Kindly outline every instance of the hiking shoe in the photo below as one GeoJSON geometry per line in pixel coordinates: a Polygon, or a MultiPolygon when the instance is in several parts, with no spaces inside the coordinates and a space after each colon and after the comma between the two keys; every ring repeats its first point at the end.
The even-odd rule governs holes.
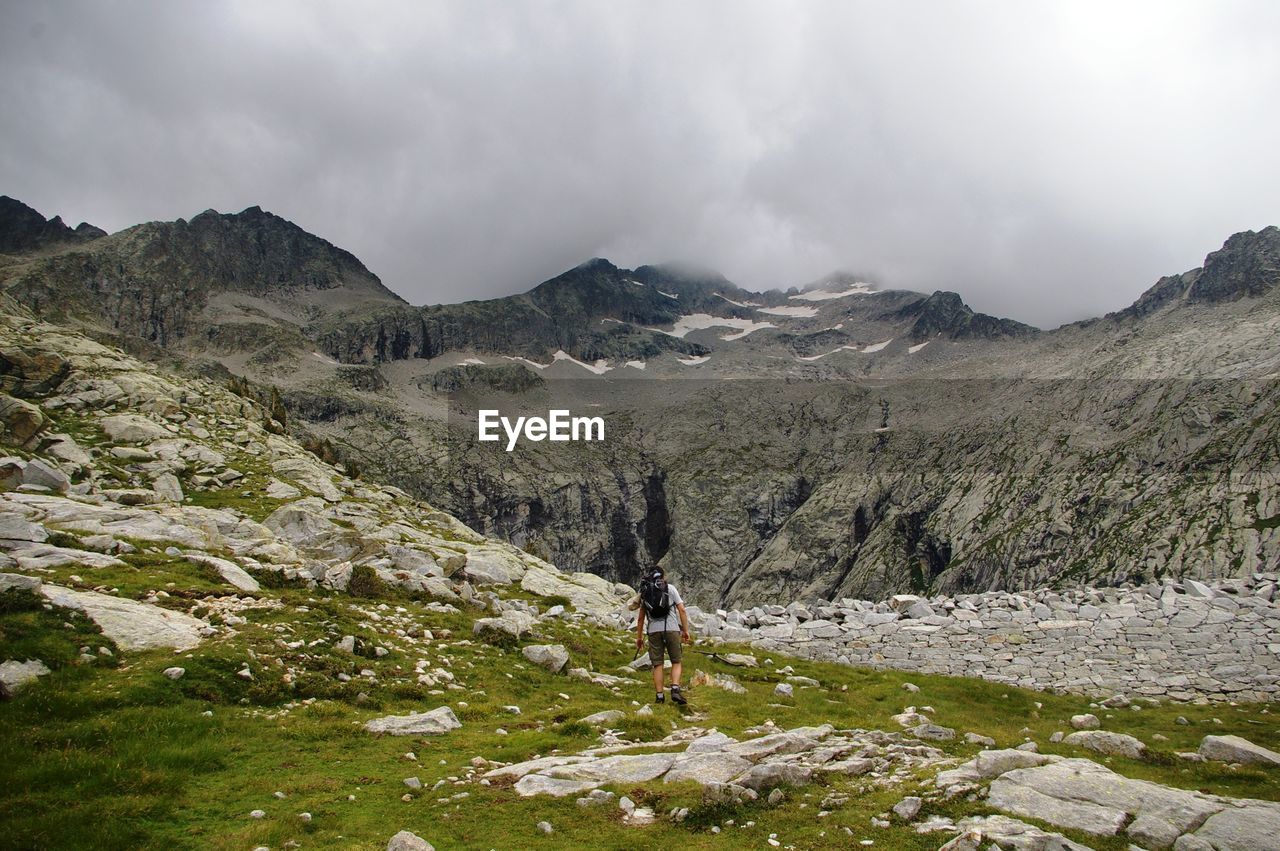
{"type": "Polygon", "coordinates": [[[655,698],[655,703],[662,704],[665,702],[665,694],[657,694],[655,698]]]}
{"type": "Polygon", "coordinates": [[[684,696],[680,687],[678,686],[671,686],[671,697],[673,702],[680,705],[687,705],[687,700],[684,696]]]}

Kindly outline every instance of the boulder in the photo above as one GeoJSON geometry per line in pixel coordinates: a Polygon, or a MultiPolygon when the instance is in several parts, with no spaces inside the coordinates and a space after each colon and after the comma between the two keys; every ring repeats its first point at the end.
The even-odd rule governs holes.
{"type": "Polygon", "coordinates": [[[52,671],[39,660],[28,660],[24,662],[9,660],[0,664],[0,698],[10,699],[26,686],[41,676],[47,675],[52,671]]]}
{"type": "Polygon", "coordinates": [[[386,851],[436,851],[432,845],[414,833],[405,830],[397,833],[390,839],[386,847],[386,851]]]}
{"type": "Polygon", "coordinates": [[[1202,757],[1227,763],[1251,763],[1275,766],[1280,766],[1280,754],[1253,743],[1244,738],[1232,735],[1219,736],[1215,735],[1204,736],[1198,751],[1202,757]]]}
{"type": "Polygon", "coordinates": [[[562,645],[556,644],[554,645],[529,645],[522,648],[522,655],[530,662],[554,673],[558,673],[564,669],[569,660],[569,651],[562,645]]]}
{"type": "Polygon", "coordinates": [[[1119,756],[1135,759],[1143,759],[1147,747],[1139,740],[1129,735],[1096,730],[1073,732],[1064,738],[1063,742],[1088,749],[1101,754],[1119,756]]]}
{"type": "Polygon", "coordinates": [[[1226,808],[1210,816],[1192,836],[1216,851],[1225,851],[1237,849],[1254,849],[1275,848],[1277,844],[1277,832],[1280,825],[1280,804],[1266,801],[1249,800],[1236,803],[1241,806],[1226,808]]]}
{"type": "Polygon", "coordinates": [[[477,585],[508,585],[522,578],[527,568],[514,556],[496,548],[482,548],[468,552],[463,570],[466,578],[477,585]]]}
{"type": "Polygon", "coordinates": [[[451,708],[446,705],[430,711],[400,716],[392,715],[369,720],[364,725],[364,729],[372,733],[384,733],[392,735],[441,735],[462,726],[451,708]]]}
{"type": "Polygon", "coordinates": [[[555,778],[537,774],[526,774],[514,786],[517,793],[522,797],[529,797],[539,795],[549,795],[555,797],[561,797],[578,794],[595,789],[600,784],[592,780],[579,780],[555,778]]]}
{"type": "Polygon", "coordinates": [[[924,723],[910,729],[910,731],[916,738],[937,741],[945,741],[954,739],[956,735],[956,730],[931,723],[924,723]]]}
{"type": "Polygon", "coordinates": [[[607,726],[619,723],[626,718],[626,713],[621,710],[606,710],[583,717],[580,721],[583,723],[593,726],[607,726]]]}
{"type": "Polygon", "coordinates": [[[619,755],[573,764],[568,764],[548,768],[538,773],[546,776],[563,780],[592,781],[595,785],[618,784],[630,784],[647,782],[663,775],[671,768],[677,756],[668,752],[637,755],[619,755]]]}
{"type": "Polygon", "coordinates": [[[666,783],[693,781],[705,786],[710,783],[727,783],[735,777],[741,776],[752,767],[752,763],[742,757],[720,752],[706,752],[689,754],[687,750],[685,755],[680,756],[663,778],[666,783]]]}
{"type": "Polygon", "coordinates": [[[42,525],[29,522],[20,515],[6,513],[0,515],[0,540],[18,541],[38,543],[42,543],[48,540],[48,532],[42,525]]]}
{"type": "Polygon", "coordinates": [[[489,632],[499,635],[507,635],[518,639],[531,632],[536,624],[536,620],[532,616],[525,612],[514,610],[504,611],[500,617],[477,619],[473,625],[473,634],[480,635],[489,632]]]}
{"type": "Polygon", "coordinates": [[[48,425],[48,421],[38,406],[4,394],[0,394],[0,440],[13,445],[22,446],[26,444],[48,425]]]}
{"type": "Polygon", "coordinates": [[[39,593],[43,584],[41,579],[22,574],[0,573],[0,591],[15,590],[39,593]]]}
{"type": "Polygon", "coordinates": [[[184,495],[180,482],[176,476],[169,472],[165,472],[156,476],[152,483],[154,491],[162,501],[178,504],[183,503],[184,495]]]}
{"type": "Polygon", "coordinates": [[[759,792],[763,790],[784,786],[802,786],[810,782],[813,772],[812,768],[794,763],[766,762],[754,766],[733,780],[734,784],[759,792]]]}
{"type": "Polygon", "coordinates": [[[95,592],[79,592],[61,586],[44,584],[39,591],[54,605],[81,611],[97,624],[104,634],[124,650],[144,650],[162,648],[185,650],[196,646],[209,626],[206,622],[185,614],[146,603],[95,592]]]}
{"type": "Polygon", "coordinates": [[[102,418],[99,424],[112,442],[119,443],[140,444],[149,443],[153,441],[171,438],[173,435],[161,425],[144,416],[136,414],[119,414],[102,418]]]}
{"type": "Polygon", "coordinates": [[[22,396],[43,396],[52,393],[70,374],[71,364],[63,355],[53,351],[27,346],[7,346],[0,350],[0,390],[22,396]]]}
{"type": "Polygon", "coordinates": [[[260,590],[260,584],[238,565],[227,560],[206,554],[188,552],[183,555],[189,561],[209,567],[216,571],[222,579],[239,590],[247,592],[256,592],[260,590]]]}
{"type": "Polygon", "coordinates": [[[985,817],[973,817],[962,820],[955,827],[963,832],[954,839],[940,847],[939,851],[978,851],[983,848],[1009,848],[1018,851],[1093,851],[1088,847],[1070,840],[1060,834],[1047,832],[1021,821],[1004,816],[993,815],[985,817]]]}
{"type": "Polygon", "coordinates": [[[1069,723],[1072,728],[1076,730],[1095,730],[1101,727],[1100,722],[1096,715],[1086,713],[1072,716],[1069,723]]]}

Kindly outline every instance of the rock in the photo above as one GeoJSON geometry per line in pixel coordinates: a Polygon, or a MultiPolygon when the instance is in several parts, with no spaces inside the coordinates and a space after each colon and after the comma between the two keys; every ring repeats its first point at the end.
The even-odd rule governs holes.
{"type": "Polygon", "coordinates": [[[1276,847],[1277,828],[1280,824],[1280,804],[1267,801],[1244,801],[1242,806],[1226,808],[1210,816],[1193,835],[1195,839],[1218,851],[1252,850],[1276,847]]]}
{"type": "Polygon", "coordinates": [[[576,780],[555,778],[537,774],[526,774],[514,786],[517,793],[522,797],[529,797],[539,795],[549,795],[555,797],[564,797],[570,795],[574,795],[594,789],[600,784],[591,780],[576,780]]]}
{"type": "Polygon", "coordinates": [[[182,678],[186,672],[185,668],[176,666],[165,668],[163,672],[163,675],[171,680],[177,680],[182,678]]]}
{"type": "Polygon", "coordinates": [[[1092,714],[1079,714],[1071,717],[1070,722],[1070,726],[1076,730],[1096,730],[1101,726],[1098,718],[1092,714]]]}
{"type": "Polygon", "coordinates": [[[9,660],[0,664],[0,698],[10,699],[29,684],[40,677],[51,673],[50,669],[40,660],[28,660],[24,662],[9,660]]]}
{"type": "Polygon", "coordinates": [[[758,667],[758,663],[755,657],[750,655],[735,653],[729,653],[722,656],[723,661],[730,665],[744,667],[758,667]]]}
{"type": "Polygon", "coordinates": [[[924,723],[910,729],[911,734],[918,738],[922,739],[940,741],[951,740],[955,738],[956,733],[954,729],[948,728],[930,723],[924,723]]]}
{"type": "Polygon", "coordinates": [[[39,407],[25,401],[0,393],[0,440],[11,445],[24,446],[48,425],[48,421],[39,407]]]}
{"type": "Polygon", "coordinates": [[[752,766],[751,762],[744,758],[731,754],[716,752],[707,752],[690,754],[687,752],[678,758],[662,780],[668,783],[692,781],[704,786],[710,783],[726,783],[748,771],[752,766]]]}
{"type": "Polygon", "coordinates": [[[335,643],[335,649],[350,654],[355,654],[355,644],[356,638],[352,635],[347,635],[342,637],[339,641],[335,643]]]}
{"type": "Polygon", "coordinates": [[[625,719],[626,713],[620,710],[605,710],[587,716],[581,719],[581,722],[593,726],[608,726],[619,722],[625,719]]]}
{"type": "Polygon", "coordinates": [[[737,694],[745,694],[748,690],[730,675],[717,673],[708,673],[697,669],[689,684],[694,687],[705,686],[719,688],[737,694]]]}
{"type": "Polygon", "coordinates": [[[177,477],[171,473],[166,472],[156,476],[152,483],[154,492],[159,496],[162,501],[178,504],[182,503],[184,499],[184,494],[180,483],[177,477]]]}
{"type": "Polygon", "coordinates": [[[46,435],[41,439],[45,447],[43,451],[57,459],[79,467],[87,467],[92,464],[92,458],[89,453],[79,446],[73,438],[66,434],[59,433],[46,435]]]}
{"type": "Polygon", "coordinates": [[[987,799],[988,805],[1025,817],[1035,818],[1061,827],[1075,829],[1102,836],[1116,835],[1123,830],[1143,847],[1168,848],[1180,834],[1192,830],[1210,815],[1224,810],[1226,804],[1215,798],[1121,776],[1094,762],[1083,759],[1064,759],[1041,766],[1010,771],[992,780],[987,799]]]}
{"type": "Polygon", "coordinates": [[[579,807],[584,807],[604,805],[612,802],[616,796],[613,792],[598,789],[590,791],[587,796],[578,799],[576,802],[579,807]]]}
{"type": "Polygon", "coordinates": [[[905,821],[912,821],[920,811],[923,802],[921,798],[916,796],[909,796],[904,798],[892,807],[892,810],[897,816],[905,821]]]}
{"type": "Polygon", "coordinates": [[[993,748],[996,744],[995,740],[990,737],[967,731],[964,735],[964,740],[970,744],[978,744],[993,748]]]}
{"type": "Polygon", "coordinates": [[[789,699],[793,697],[793,686],[788,683],[778,683],[775,687],[774,694],[779,697],[789,699]]]}
{"type": "Polygon", "coordinates": [[[294,500],[299,498],[303,494],[297,488],[287,483],[272,477],[269,481],[265,490],[265,495],[270,498],[285,500],[294,500]]]}
{"type": "Polygon", "coordinates": [[[53,492],[64,493],[70,488],[70,480],[65,473],[41,459],[34,458],[24,463],[21,474],[21,481],[22,485],[48,489],[53,492]]]}
{"type": "Polygon", "coordinates": [[[0,591],[15,590],[27,591],[33,593],[39,593],[43,585],[41,579],[20,574],[0,573],[0,591]]]}
{"type": "Polygon", "coordinates": [[[796,675],[787,676],[787,682],[797,686],[812,687],[820,687],[821,685],[818,680],[808,677],[796,675]]]}
{"type": "Polygon", "coordinates": [[[902,685],[902,689],[910,693],[917,693],[920,691],[919,687],[909,682],[904,682],[902,685]]]}
{"type": "Polygon", "coordinates": [[[672,767],[677,755],[669,753],[656,753],[637,755],[619,755],[583,762],[550,767],[539,772],[545,776],[565,780],[585,780],[594,781],[595,785],[643,783],[660,777],[672,767]]]}
{"type": "Polygon", "coordinates": [[[496,548],[474,549],[467,553],[465,566],[463,572],[466,578],[477,585],[508,585],[522,578],[526,568],[516,557],[496,548]]]}
{"type": "Polygon", "coordinates": [[[532,663],[554,673],[558,673],[563,670],[569,661],[569,651],[562,645],[529,645],[522,648],[522,655],[532,663]]]}
{"type": "Polygon", "coordinates": [[[373,733],[384,733],[392,735],[440,735],[463,726],[449,706],[443,706],[428,712],[398,716],[392,715],[370,720],[363,725],[366,730],[373,733]]]}
{"type": "Polygon", "coordinates": [[[419,778],[415,776],[403,779],[403,784],[407,787],[413,790],[421,790],[423,785],[419,778]]]}
{"type": "Polygon", "coordinates": [[[239,590],[247,592],[259,592],[260,584],[238,565],[230,561],[202,553],[187,552],[182,555],[189,561],[212,568],[218,573],[221,578],[239,590]]]}
{"type": "Polygon", "coordinates": [[[104,634],[123,650],[143,650],[161,648],[188,650],[198,645],[210,624],[188,615],[146,603],[95,592],[79,592],[55,585],[44,584],[39,591],[54,605],[81,611],[96,623],[104,634]]]}
{"type": "Polygon", "coordinates": [[[265,811],[258,809],[250,811],[249,816],[250,818],[259,820],[264,819],[266,815],[265,811]]]}
{"type": "Polygon", "coordinates": [[[977,851],[981,848],[1007,848],[1019,851],[1093,851],[1088,847],[1070,840],[1060,834],[1047,832],[1021,821],[998,815],[983,817],[973,817],[962,820],[956,827],[962,831],[960,835],[940,847],[939,851],[977,851]]]}
{"type": "Polygon", "coordinates": [[[434,847],[422,838],[411,832],[404,830],[394,835],[389,841],[386,847],[386,851],[435,851],[434,847]]]}
{"type": "Polygon", "coordinates": [[[1232,735],[1219,736],[1209,735],[1203,738],[1198,752],[1203,758],[1229,763],[1261,764],[1275,766],[1280,766],[1280,754],[1253,743],[1244,738],[1232,735]]]}
{"type": "Polygon", "coordinates": [[[29,346],[7,346],[0,351],[0,387],[4,392],[22,396],[45,396],[56,390],[71,372],[71,363],[61,353],[29,346]]]}
{"type": "Polygon", "coordinates": [[[1147,747],[1139,740],[1129,735],[1103,731],[1092,730],[1073,733],[1065,737],[1064,742],[1107,755],[1123,756],[1134,759],[1143,759],[1147,747]]]}
{"type": "Polygon", "coordinates": [[[536,624],[535,618],[526,612],[515,610],[503,611],[501,616],[494,618],[483,618],[475,621],[473,627],[473,634],[480,635],[489,632],[499,635],[507,635],[518,639],[532,632],[536,624]]]}
{"type": "Polygon", "coordinates": [[[41,525],[29,522],[18,515],[12,514],[0,514],[0,540],[20,541],[42,543],[48,540],[48,531],[41,525]]]}
{"type": "Polygon", "coordinates": [[[785,800],[785,794],[781,788],[774,788],[769,794],[767,798],[768,805],[776,806],[785,800]]]}
{"type": "Polygon", "coordinates": [[[763,790],[780,786],[804,786],[812,779],[813,770],[806,766],[788,763],[766,762],[754,766],[732,781],[736,785],[759,792],[763,790]]]}
{"type": "Polygon", "coordinates": [[[537,829],[543,833],[549,835],[553,832],[553,827],[548,821],[541,821],[537,823],[537,829]]]}
{"type": "Polygon", "coordinates": [[[120,414],[105,417],[98,423],[113,443],[142,444],[173,437],[167,429],[147,417],[136,414],[120,414]]]}

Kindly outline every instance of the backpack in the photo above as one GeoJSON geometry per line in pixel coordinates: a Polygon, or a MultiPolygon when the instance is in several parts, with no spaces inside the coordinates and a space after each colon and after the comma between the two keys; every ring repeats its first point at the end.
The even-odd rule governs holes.
{"type": "Polygon", "coordinates": [[[670,611],[669,593],[665,579],[661,576],[647,577],[641,584],[640,593],[641,601],[647,616],[651,620],[662,620],[666,618],[670,611]]]}

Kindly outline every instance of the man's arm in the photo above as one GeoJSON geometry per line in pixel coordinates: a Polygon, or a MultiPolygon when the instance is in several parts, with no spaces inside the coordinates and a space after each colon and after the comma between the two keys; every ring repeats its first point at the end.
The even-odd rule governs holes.
{"type": "Polygon", "coordinates": [[[643,646],[644,638],[645,611],[642,605],[638,611],[637,617],[636,630],[637,634],[636,639],[636,644],[638,648],[643,646]]]}
{"type": "Polygon", "coordinates": [[[677,607],[681,624],[681,636],[683,641],[690,642],[690,631],[685,607],[683,603],[679,603],[677,607]]]}

